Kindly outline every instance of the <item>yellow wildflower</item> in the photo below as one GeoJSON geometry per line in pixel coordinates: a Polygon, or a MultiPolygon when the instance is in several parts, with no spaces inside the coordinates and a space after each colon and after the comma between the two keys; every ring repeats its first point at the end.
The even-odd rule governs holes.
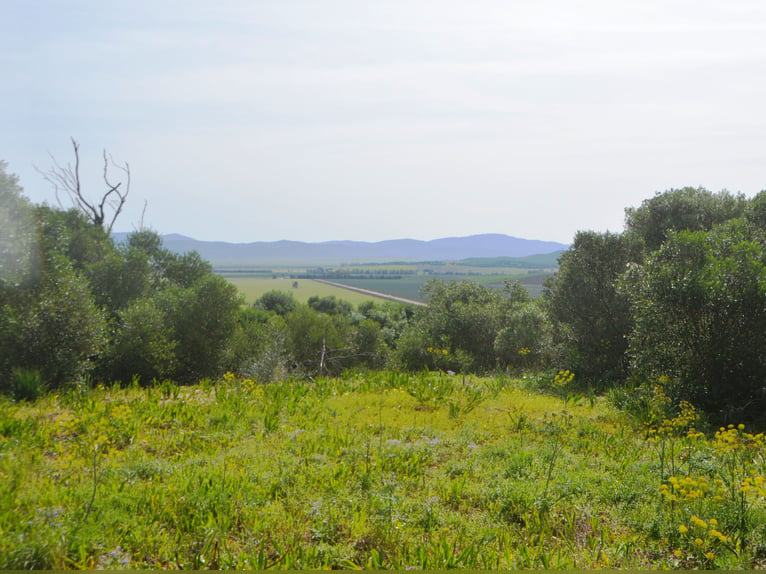
{"type": "Polygon", "coordinates": [[[690,520],[693,524],[701,528],[707,529],[708,525],[705,521],[696,516],[692,516],[690,520]]]}

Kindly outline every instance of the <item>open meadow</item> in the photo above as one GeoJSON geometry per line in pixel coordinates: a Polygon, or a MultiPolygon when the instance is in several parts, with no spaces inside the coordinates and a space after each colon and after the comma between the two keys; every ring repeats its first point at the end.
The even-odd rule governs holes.
{"type": "Polygon", "coordinates": [[[371,295],[359,293],[308,279],[293,279],[281,277],[252,277],[226,276],[227,280],[237,287],[244,296],[248,304],[252,304],[265,293],[274,290],[292,293],[297,302],[306,303],[311,296],[323,297],[334,296],[338,299],[344,300],[355,306],[366,301],[375,300],[381,300],[371,295]],[[293,285],[297,282],[297,287],[293,285]]]}
{"type": "Polygon", "coordinates": [[[153,387],[78,389],[47,395],[31,403],[4,401],[0,410],[0,568],[253,568],[257,569],[350,568],[432,569],[437,568],[752,568],[766,565],[763,437],[735,427],[704,435],[694,428],[696,414],[690,408],[675,417],[642,426],[602,398],[566,392],[567,373],[547,379],[478,378],[429,373],[373,372],[361,375],[263,385],[228,374],[220,380],[181,387],[166,382],[153,387]]]}
{"type": "MultiPolygon", "coordinates": [[[[543,282],[549,275],[531,275],[527,274],[509,275],[480,274],[455,276],[451,275],[434,275],[412,274],[395,279],[373,278],[331,278],[332,282],[414,301],[424,301],[420,291],[424,284],[432,278],[449,282],[461,280],[474,282],[491,288],[502,289],[506,280],[519,281],[530,293],[533,298],[539,296],[543,282]]],[[[241,273],[222,272],[221,275],[238,288],[244,295],[248,304],[252,303],[268,291],[275,290],[292,293],[297,301],[304,303],[312,296],[325,297],[331,295],[347,301],[355,306],[365,301],[384,299],[375,295],[360,293],[305,278],[298,279],[282,276],[260,275],[241,273]]]]}
{"type": "Polygon", "coordinates": [[[468,281],[495,289],[502,289],[507,281],[519,281],[527,290],[533,298],[539,296],[542,290],[542,282],[550,275],[530,275],[526,274],[514,275],[502,274],[498,275],[488,274],[464,275],[457,276],[449,275],[420,275],[405,276],[397,279],[339,279],[335,282],[355,287],[365,289],[417,301],[425,302],[420,292],[424,284],[430,280],[439,280],[447,282],[454,281],[468,281]]]}

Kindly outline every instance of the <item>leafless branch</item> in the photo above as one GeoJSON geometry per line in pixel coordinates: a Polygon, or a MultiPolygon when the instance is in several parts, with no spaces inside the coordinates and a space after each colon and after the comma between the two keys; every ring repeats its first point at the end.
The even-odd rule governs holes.
{"type": "Polygon", "coordinates": [[[103,225],[104,211],[104,206],[107,202],[113,193],[117,197],[110,200],[110,205],[114,211],[113,216],[108,226],[107,233],[111,233],[112,228],[124,205],[130,190],[131,178],[129,164],[120,165],[115,162],[110,154],[107,161],[107,155],[106,150],[103,151],[104,165],[104,169],[103,174],[105,183],[109,189],[103,197],[99,207],[100,215],[103,225]],[[114,167],[118,169],[124,173],[126,178],[126,184],[123,190],[125,191],[120,190],[121,181],[114,185],[109,181],[108,172],[109,163],[114,167]]]}
{"type": "Polygon", "coordinates": [[[145,199],[139,223],[138,231],[144,231],[145,229],[145,223],[144,225],[145,216],[148,205],[148,201],[146,200],[145,199]]]}
{"type": "Polygon", "coordinates": [[[104,228],[107,233],[111,233],[113,226],[125,203],[130,190],[131,179],[129,166],[127,162],[123,165],[117,164],[107,152],[103,151],[104,166],[103,171],[103,178],[108,188],[98,204],[87,200],[82,191],[80,177],[80,168],[79,145],[74,138],[71,138],[75,159],[74,167],[68,163],[64,168],[51,156],[54,166],[47,171],[37,170],[48,182],[52,184],[57,201],[61,207],[61,192],[66,193],[75,208],[79,209],[84,214],[95,224],[104,228]],[[112,184],[109,179],[109,165],[125,173],[126,185],[122,186],[122,181],[112,184]],[[111,218],[105,228],[108,210],[112,211],[111,218]]]}

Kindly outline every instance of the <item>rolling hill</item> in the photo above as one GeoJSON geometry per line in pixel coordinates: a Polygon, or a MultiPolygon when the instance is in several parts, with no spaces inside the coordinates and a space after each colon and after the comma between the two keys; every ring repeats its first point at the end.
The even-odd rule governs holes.
{"type": "MultiPolygon", "coordinates": [[[[252,263],[265,264],[309,265],[351,263],[370,263],[392,261],[456,261],[469,258],[490,258],[523,257],[553,253],[568,248],[565,244],[548,241],[523,239],[500,234],[486,234],[463,237],[451,237],[426,241],[410,239],[400,239],[377,242],[335,241],[312,243],[289,241],[237,243],[202,241],[176,234],[162,235],[164,246],[172,252],[182,253],[194,250],[215,265],[242,264],[252,263]]],[[[116,241],[123,239],[125,234],[115,234],[116,241]]]]}

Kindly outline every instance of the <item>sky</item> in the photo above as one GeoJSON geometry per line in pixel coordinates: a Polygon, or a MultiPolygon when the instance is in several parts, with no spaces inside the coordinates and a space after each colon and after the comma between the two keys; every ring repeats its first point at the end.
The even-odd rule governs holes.
{"type": "Polygon", "coordinates": [[[55,192],[39,171],[74,161],[70,137],[79,142],[84,195],[97,201],[103,193],[103,150],[130,166],[132,189],[114,230],[131,231],[142,226],[201,239],[233,242],[424,239],[492,233],[570,243],[577,230],[622,231],[625,209],[665,190],[689,186],[754,195],[766,186],[766,2],[759,0],[233,0],[0,0],[0,154],[32,200],[57,205],[55,192]]]}

